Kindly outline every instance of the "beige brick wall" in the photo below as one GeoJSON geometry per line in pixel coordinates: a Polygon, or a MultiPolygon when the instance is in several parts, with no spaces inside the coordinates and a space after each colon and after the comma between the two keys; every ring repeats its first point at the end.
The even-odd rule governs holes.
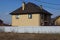
{"type": "Polygon", "coordinates": [[[12,26],[40,26],[40,14],[39,14],[35,13],[37,14],[32,14],[32,19],[28,19],[28,14],[26,14],[20,15],[20,18],[18,19],[16,19],[16,15],[12,15],[12,26]]]}

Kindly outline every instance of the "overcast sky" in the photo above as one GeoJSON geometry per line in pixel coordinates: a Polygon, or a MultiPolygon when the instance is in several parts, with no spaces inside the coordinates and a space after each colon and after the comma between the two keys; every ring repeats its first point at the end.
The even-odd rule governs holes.
{"type": "MultiPolygon", "coordinates": [[[[6,23],[11,23],[11,15],[9,13],[20,7],[21,7],[22,3],[22,0],[0,0],[0,19],[1,19],[6,23]]],[[[60,15],[60,0],[25,0],[26,4],[27,2],[31,2],[35,3],[35,4],[40,6],[41,4],[43,8],[53,14],[52,17],[54,17],[60,15]]]]}

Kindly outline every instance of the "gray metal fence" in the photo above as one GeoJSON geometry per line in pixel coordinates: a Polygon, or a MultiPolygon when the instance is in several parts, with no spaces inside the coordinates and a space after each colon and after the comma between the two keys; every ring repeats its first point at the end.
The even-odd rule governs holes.
{"type": "Polygon", "coordinates": [[[0,32],[3,32],[1,31],[5,32],[9,32],[22,33],[60,33],[60,26],[21,26],[17,27],[9,26],[8,27],[4,26],[2,27],[0,27],[0,32]]]}

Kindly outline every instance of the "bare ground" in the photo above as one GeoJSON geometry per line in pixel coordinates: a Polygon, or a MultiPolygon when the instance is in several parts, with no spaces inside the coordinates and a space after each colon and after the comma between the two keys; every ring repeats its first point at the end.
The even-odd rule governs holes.
{"type": "Polygon", "coordinates": [[[29,33],[7,33],[1,32],[0,35],[0,40],[60,40],[60,34],[41,34],[29,33]]]}

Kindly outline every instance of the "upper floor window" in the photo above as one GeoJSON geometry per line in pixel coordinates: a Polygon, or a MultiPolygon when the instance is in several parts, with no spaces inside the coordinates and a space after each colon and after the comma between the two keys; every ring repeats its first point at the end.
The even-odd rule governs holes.
{"type": "Polygon", "coordinates": [[[32,14],[28,14],[28,18],[31,19],[32,19],[32,14]]]}
{"type": "Polygon", "coordinates": [[[20,15],[16,15],[16,19],[19,19],[20,15]]]}

